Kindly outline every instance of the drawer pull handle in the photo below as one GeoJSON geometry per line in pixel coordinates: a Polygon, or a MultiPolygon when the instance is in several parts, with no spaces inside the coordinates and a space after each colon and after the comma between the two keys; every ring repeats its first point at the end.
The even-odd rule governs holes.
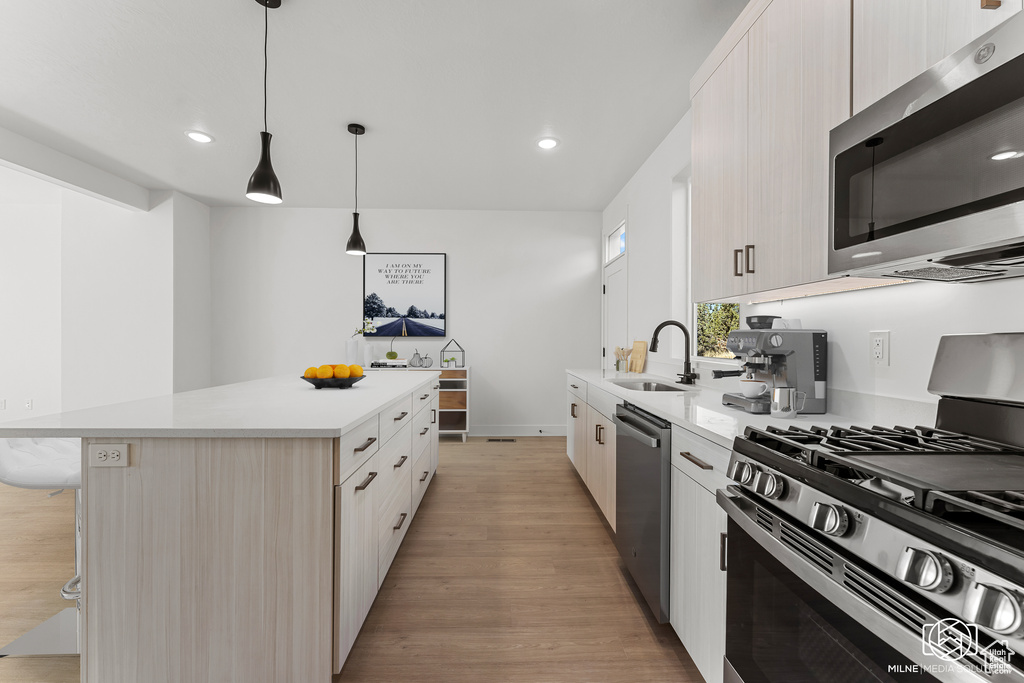
{"type": "Polygon", "coordinates": [[[420,482],[424,482],[429,475],[429,471],[424,471],[424,473],[422,477],[420,478],[420,482]]]}
{"type": "Polygon", "coordinates": [[[392,528],[395,530],[400,530],[404,523],[408,515],[407,513],[401,513],[399,520],[397,525],[392,528]]]}
{"type": "Polygon", "coordinates": [[[435,385],[431,388],[434,390],[438,390],[440,385],[435,385]]]}
{"type": "Polygon", "coordinates": [[[396,469],[399,468],[404,465],[404,463],[408,460],[408,456],[403,455],[399,460],[399,461],[392,467],[396,469]]]}
{"type": "Polygon", "coordinates": [[[570,386],[574,389],[579,389],[579,387],[578,386],[574,384],[570,384],[570,386]]]}
{"type": "Polygon", "coordinates": [[[406,417],[409,413],[405,411],[403,411],[400,415],[394,418],[394,421],[400,421],[406,417]]]}
{"type": "Polygon", "coordinates": [[[721,531],[720,536],[720,571],[727,572],[727,533],[721,531]]]}
{"type": "Polygon", "coordinates": [[[376,472],[370,472],[366,479],[359,485],[354,488],[357,491],[365,490],[369,485],[376,477],[378,473],[376,472]]]}
{"type": "Polygon", "coordinates": [[[376,442],[377,438],[375,437],[369,437],[360,447],[353,449],[353,452],[356,453],[365,451],[371,445],[376,442]]]}
{"type": "Polygon", "coordinates": [[[429,392],[428,394],[424,394],[424,395],[420,397],[420,400],[425,400],[429,398],[430,396],[429,392]]]}
{"type": "Polygon", "coordinates": [[[570,410],[570,414],[572,418],[576,418],[578,417],[576,413],[577,404],[573,403],[572,402],[570,410]]]}
{"type": "Polygon", "coordinates": [[[420,433],[420,436],[422,436],[429,432],[429,427],[424,427],[420,433]]]}
{"type": "Polygon", "coordinates": [[[682,451],[681,450],[680,455],[698,467],[703,470],[712,470],[713,466],[692,455],[691,453],[682,451]]]}
{"type": "Polygon", "coordinates": [[[604,426],[599,424],[597,427],[598,434],[597,437],[597,441],[599,445],[604,445],[605,443],[603,440],[604,426]]]}
{"type": "Polygon", "coordinates": [[[431,409],[432,416],[431,420],[431,424],[435,424],[437,420],[437,413],[436,409],[431,409]]]}

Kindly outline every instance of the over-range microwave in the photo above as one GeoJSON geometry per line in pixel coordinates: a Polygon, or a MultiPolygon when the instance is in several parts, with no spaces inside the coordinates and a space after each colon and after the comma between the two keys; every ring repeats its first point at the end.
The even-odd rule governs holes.
{"type": "Polygon", "coordinates": [[[1024,276],[1024,12],[1005,22],[830,131],[830,241],[828,273],[959,282],[973,282],[1024,276]]]}

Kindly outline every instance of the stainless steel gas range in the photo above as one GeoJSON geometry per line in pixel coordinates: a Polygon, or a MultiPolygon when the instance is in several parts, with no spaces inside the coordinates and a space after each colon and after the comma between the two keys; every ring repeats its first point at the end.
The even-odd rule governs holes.
{"type": "Polygon", "coordinates": [[[941,395],[935,427],[788,427],[750,428],[734,442],[729,474],[734,484],[718,492],[718,503],[728,512],[727,613],[725,682],[780,683],[863,681],[1024,681],[1024,333],[989,335],[958,335],[942,337],[928,390],[941,395]]]}

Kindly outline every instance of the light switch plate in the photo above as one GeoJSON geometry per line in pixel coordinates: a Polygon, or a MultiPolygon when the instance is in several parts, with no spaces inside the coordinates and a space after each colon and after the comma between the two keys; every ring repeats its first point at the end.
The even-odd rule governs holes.
{"type": "Polygon", "coordinates": [[[88,450],[89,460],[90,467],[129,467],[129,445],[125,443],[120,444],[89,444],[88,450]]]}

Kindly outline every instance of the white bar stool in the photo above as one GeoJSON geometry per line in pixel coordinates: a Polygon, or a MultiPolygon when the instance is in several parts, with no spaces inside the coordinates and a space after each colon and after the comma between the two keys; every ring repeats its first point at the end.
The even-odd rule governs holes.
{"type": "Polygon", "coordinates": [[[0,657],[39,655],[74,655],[80,653],[78,630],[81,590],[81,522],[82,518],[81,497],[81,440],[77,438],[62,438],[26,439],[0,439],[0,482],[20,488],[57,490],[51,496],[67,489],[73,489],[75,493],[75,577],[68,581],[60,591],[63,598],[76,601],[76,607],[67,608],[0,650],[0,657]]]}

